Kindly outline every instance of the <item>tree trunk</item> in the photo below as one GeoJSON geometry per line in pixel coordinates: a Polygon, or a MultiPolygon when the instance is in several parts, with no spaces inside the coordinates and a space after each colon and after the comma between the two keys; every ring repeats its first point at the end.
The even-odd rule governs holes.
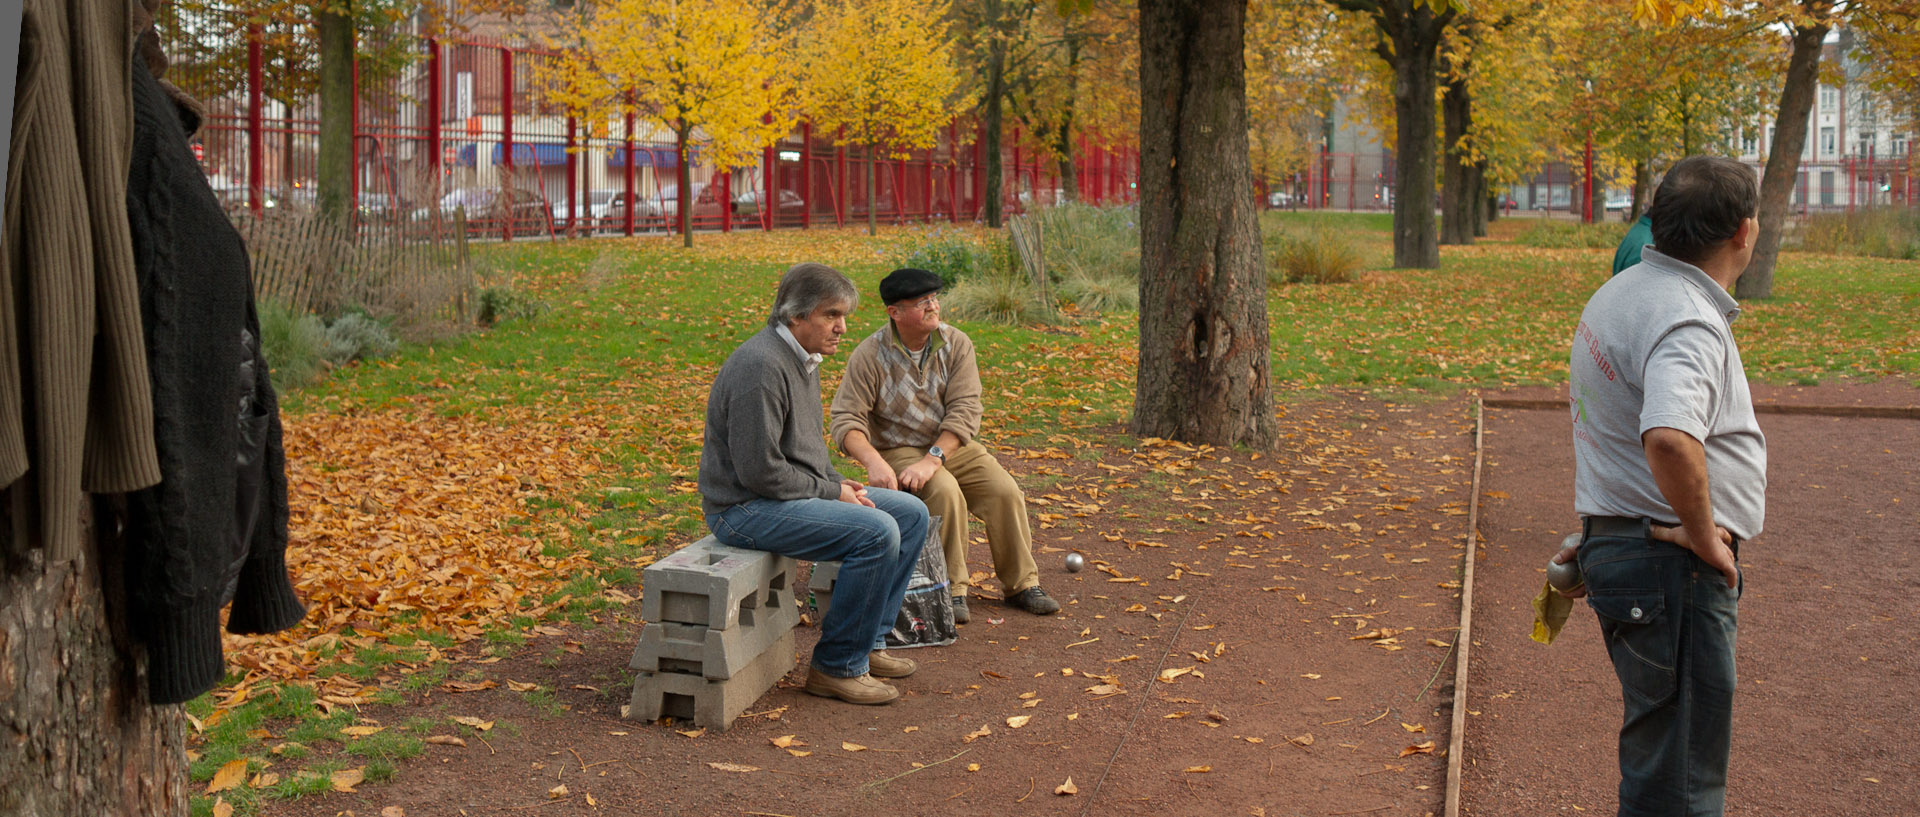
{"type": "Polygon", "coordinates": [[[1395,72],[1393,91],[1396,117],[1394,231],[1394,266],[1402,268],[1438,268],[1439,260],[1434,208],[1435,178],[1435,97],[1438,86],[1437,53],[1444,30],[1457,13],[1450,9],[1435,15],[1435,4],[1414,4],[1405,0],[1380,0],[1370,8],[1380,30],[1392,47],[1381,46],[1379,53],[1395,72]]]}
{"type": "Polygon", "coordinates": [[[985,166],[985,190],[981,191],[984,205],[984,216],[988,227],[997,229],[1003,226],[1002,177],[1002,159],[1003,97],[1005,93],[1005,45],[1001,35],[1003,9],[1001,0],[985,0],[990,37],[988,50],[987,81],[983,114],[985,166]]]}
{"type": "Polygon", "coordinates": [[[1442,104],[1444,127],[1442,182],[1442,208],[1440,244],[1455,245],[1472,245],[1474,236],[1472,212],[1477,201],[1471,178],[1471,162],[1462,143],[1471,126],[1472,106],[1468,85],[1464,77],[1456,77],[1447,82],[1442,104]]]}
{"type": "Polygon", "coordinates": [[[1471,215],[1473,237],[1486,237],[1492,198],[1488,190],[1486,171],[1486,161],[1482,159],[1471,164],[1467,169],[1467,184],[1466,205],[1471,215]]]}
{"type": "Polygon", "coordinates": [[[867,221],[870,236],[877,236],[876,175],[876,161],[877,147],[870,141],[867,147],[865,190],[867,206],[867,221]]]}
{"type": "Polygon", "coordinates": [[[1632,199],[1627,219],[1630,224],[1636,222],[1646,211],[1651,204],[1652,188],[1652,169],[1650,160],[1642,158],[1635,161],[1633,171],[1633,186],[1632,199]]]}
{"type": "MultiPolygon", "coordinates": [[[[1808,115],[1813,104],[1817,86],[1822,43],[1830,25],[1821,24],[1794,30],[1792,52],[1782,91],[1769,155],[1761,185],[1758,241],[1749,264],[1735,284],[1734,293],[1739,299],[1770,298],[1781,236],[1787,215],[1790,196],[1795,184],[1799,160],[1806,143],[1808,115]]],[[[1802,4],[1810,13],[1829,9],[1831,4],[1822,0],[1803,0],[1802,4]]]]}
{"type": "Polygon", "coordinates": [[[1266,282],[1252,188],[1246,111],[1243,44],[1247,0],[1140,0],[1141,178],[1140,356],[1131,432],[1141,437],[1166,437],[1194,443],[1270,448],[1276,433],[1271,397],[1266,282]]]}
{"type": "Polygon", "coordinates": [[[1081,43],[1073,34],[1069,26],[1063,26],[1063,37],[1067,42],[1067,71],[1068,91],[1063,118],[1057,130],[1055,147],[1058,157],[1060,188],[1068,201],[1078,201],[1080,197],[1077,185],[1077,171],[1073,146],[1073,128],[1078,99],[1078,64],[1080,59],[1081,43]]]}
{"type": "Polygon", "coordinates": [[[692,230],[692,193],[686,139],[688,128],[683,120],[679,129],[675,130],[676,144],[677,178],[676,203],[678,210],[678,220],[683,239],[683,248],[693,248],[692,230]]]}
{"type": "Polygon", "coordinates": [[[317,176],[317,205],[322,216],[336,224],[346,225],[355,204],[351,201],[353,176],[352,149],[356,101],[354,97],[354,66],[355,30],[350,0],[318,8],[320,125],[317,176]]]}
{"type": "MultiPolygon", "coordinates": [[[[15,514],[0,509],[0,620],[0,746],[0,814],[42,817],[73,815],[185,815],[189,807],[182,706],[149,706],[143,660],[137,658],[124,629],[112,626],[108,610],[124,605],[117,572],[101,556],[119,551],[89,534],[87,547],[72,562],[49,564],[40,549],[19,547],[23,535],[15,514]]],[[[0,506],[14,504],[16,490],[0,496],[0,506]]]]}

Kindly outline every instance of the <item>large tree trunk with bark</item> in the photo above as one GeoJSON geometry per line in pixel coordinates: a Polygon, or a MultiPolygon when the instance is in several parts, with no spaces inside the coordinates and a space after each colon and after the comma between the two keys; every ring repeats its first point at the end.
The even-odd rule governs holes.
{"type": "MultiPolygon", "coordinates": [[[[1795,29],[1791,55],[1782,91],[1769,155],[1761,185],[1758,241],[1749,264],[1735,284],[1734,293],[1739,299],[1770,298],[1775,267],[1791,194],[1796,182],[1799,160],[1806,143],[1808,118],[1817,86],[1822,43],[1831,26],[1823,24],[1795,29]]],[[[1803,6],[1811,13],[1831,8],[1831,0],[1803,0],[1803,6]]]]}
{"type": "Polygon", "coordinates": [[[356,204],[352,200],[352,148],[354,121],[354,53],[355,31],[350,0],[318,8],[320,125],[317,177],[317,202],[321,215],[337,224],[345,225],[356,204]]]}
{"type": "Polygon", "coordinates": [[[0,814],[28,817],[66,817],[70,815],[186,815],[188,802],[183,708],[149,705],[142,661],[124,629],[112,626],[125,600],[112,561],[120,548],[93,535],[73,562],[49,563],[38,547],[26,547],[11,494],[0,494],[0,747],[0,814]]]}
{"type": "Polygon", "coordinates": [[[1250,169],[1243,52],[1246,0],[1140,0],[1141,196],[1140,353],[1132,434],[1201,443],[1269,448],[1274,441],[1276,424],[1271,399],[1266,286],[1250,169]]]}
{"type": "Polygon", "coordinates": [[[1457,245],[1471,245],[1475,236],[1473,212],[1478,200],[1471,178],[1473,164],[1463,143],[1472,121],[1472,104],[1470,90],[1464,76],[1448,80],[1442,104],[1444,165],[1442,169],[1442,207],[1440,244],[1457,245]]]}
{"type": "Polygon", "coordinates": [[[1488,190],[1486,161],[1482,159],[1474,162],[1467,169],[1467,207],[1470,211],[1472,222],[1472,232],[1475,237],[1486,237],[1492,199],[1488,190]]]}
{"type": "Polygon", "coordinates": [[[1435,93],[1439,85],[1437,54],[1445,30],[1459,12],[1450,6],[1436,13],[1441,4],[1400,0],[1326,0],[1331,6],[1372,16],[1381,39],[1375,50],[1394,72],[1393,93],[1396,119],[1394,231],[1394,263],[1395,267],[1438,268],[1439,258],[1434,210],[1435,176],[1435,93]]]}

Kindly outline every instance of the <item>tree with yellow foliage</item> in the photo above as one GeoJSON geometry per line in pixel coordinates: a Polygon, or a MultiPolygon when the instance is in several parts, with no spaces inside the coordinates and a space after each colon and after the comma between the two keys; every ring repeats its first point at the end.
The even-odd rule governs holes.
{"type": "Polygon", "coordinates": [[[746,0],[617,0],[588,10],[574,48],[567,49],[542,78],[549,100],[577,113],[608,119],[632,106],[641,115],[675,133],[679,173],[677,212],[685,246],[691,247],[692,190],[687,173],[689,143],[702,143],[713,166],[722,171],[750,163],[756,151],[777,141],[791,130],[793,91],[786,64],[788,49],[766,15],[746,0]]]}
{"type": "Polygon", "coordinates": [[[818,6],[810,28],[802,34],[804,74],[802,105],[813,123],[830,129],[845,128],[848,140],[867,147],[866,199],[869,234],[877,232],[875,197],[877,157],[882,153],[899,158],[911,150],[932,148],[939,132],[952,120],[952,98],[960,82],[946,37],[948,4],[945,0],[833,0],[818,6]]]}

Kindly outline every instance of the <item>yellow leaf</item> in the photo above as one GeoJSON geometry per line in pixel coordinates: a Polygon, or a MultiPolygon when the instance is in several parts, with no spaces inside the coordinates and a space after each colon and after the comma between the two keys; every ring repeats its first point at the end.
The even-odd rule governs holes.
{"type": "Polygon", "coordinates": [[[677,733],[689,738],[698,738],[703,736],[708,730],[704,727],[688,730],[675,730],[677,733]]]}
{"type": "Polygon", "coordinates": [[[988,725],[983,724],[979,729],[963,737],[963,743],[970,743],[979,738],[990,734],[990,730],[988,725]]]}
{"type": "Polygon", "coordinates": [[[981,766],[977,763],[970,763],[967,767],[967,771],[971,773],[980,771],[981,766]]]}
{"type": "Polygon", "coordinates": [[[280,777],[277,773],[269,772],[263,772],[254,776],[248,783],[251,788],[259,789],[271,787],[279,782],[280,777]]]}
{"type": "Polygon", "coordinates": [[[567,797],[571,793],[565,784],[560,784],[548,790],[548,797],[555,800],[567,797]]]}
{"type": "Polygon", "coordinates": [[[844,751],[855,752],[864,751],[869,747],[845,741],[843,741],[840,746],[844,751]]]}
{"type": "Polygon", "coordinates": [[[1297,737],[1289,739],[1289,742],[1302,746],[1311,746],[1315,742],[1315,738],[1310,732],[1297,737]]]}
{"type": "Polygon", "coordinates": [[[1057,787],[1054,791],[1055,795],[1066,796],[1076,794],[1078,790],[1069,776],[1064,783],[1057,787]]]}
{"type": "Polygon", "coordinates": [[[232,817],[233,813],[233,807],[222,799],[218,799],[215,803],[212,809],[212,817],[232,817]]]}
{"type": "Polygon", "coordinates": [[[784,750],[792,756],[797,757],[804,757],[809,756],[813,753],[809,750],[795,749],[789,748],[784,750]]]}
{"type": "Polygon", "coordinates": [[[1184,769],[1184,773],[1207,773],[1211,771],[1211,765],[1201,765],[1199,766],[1191,766],[1184,769]]]}
{"type": "Polygon", "coordinates": [[[1016,729],[1022,728],[1031,720],[1031,716],[1025,715],[1010,716],[1006,719],[1006,723],[1009,728],[1016,729]]]}
{"type": "Polygon", "coordinates": [[[468,716],[454,716],[450,718],[453,722],[471,727],[479,731],[488,731],[492,729],[495,722],[468,716]]]}
{"type": "Polygon", "coordinates": [[[794,746],[803,746],[808,745],[806,742],[798,740],[796,735],[790,734],[773,738],[769,739],[773,746],[784,749],[794,746]]]}
{"type": "Polygon", "coordinates": [[[1194,672],[1195,667],[1190,666],[1181,668],[1170,668],[1162,671],[1159,675],[1159,680],[1164,683],[1171,683],[1176,679],[1184,675],[1194,672]]]}
{"type": "Polygon", "coordinates": [[[1402,721],[1401,725],[1404,730],[1410,733],[1415,733],[1424,732],[1425,728],[1423,724],[1409,724],[1402,721]]]}
{"type": "Polygon", "coordinates": [[[437,745],[442,745],[458,747],[463,747],[466,745],[465,740],[457,736],[445,735],[434,735],[426,738],[425,743],[437,745]]]}
{"type": "Polygon", "coordinates": [[[1429,740],[1406,747],[1401,750],[1399,754],[1400,757],[1406,757],[1415,754],[1432,754],[1435,747],[1435,741],[1429,740]]]}
{"type": "Polygon", "coordinates": [[[748,773],[760,771],[759,767],[747,765],[722,762],[710,762],[706,764],[711,768],[722,771],[740,773],[748,773]]]}
{"type": "Polygon", "coordinates": [[[539,685],[535,683],[520,682],[509,679],[507,685],[511,691],[520,692],[531,692],[539,689],[539,685]]]}
{"type": "Polygon", "coordinates": [[[215,774],[204,793],[214,793],[234,788],[244,781],[248,763],[247,758],[240,758],[223,765],[215,774]]]}
{"type": "Polygon", "coordinates": [[[342,770],[332,773],[330,780],[331,787],[334,791],[350,793],[355,791],[355,787],[364,780],[364,767],[342,770]]]}
{"type": "Polygon", "coordinates": [[[346,727],[341,730],[342,734],[352,737],[363,737],[378,733],[384,730],[384,726],[362,726],[352,726],[346,727]]]}
{"type": "Polygon", "coordinates": [[[589,807],[597,807],[597,802],[591,793],[586,793],[584,796],[589,807]]]}

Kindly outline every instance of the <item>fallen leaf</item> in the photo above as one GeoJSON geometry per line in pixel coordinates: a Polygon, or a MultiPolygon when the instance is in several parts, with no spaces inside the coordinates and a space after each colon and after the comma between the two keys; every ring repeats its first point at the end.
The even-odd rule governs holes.
{"type": "Polygon", "coordinates": [[[1425,640],[1429,646],[1444,648],[1452,646],[1450,642],[1443,641],[1438,639],[1429,638],[1425,640]]]}
{"type": "Polygon", "coordinates": [[[214,793],[234,788],[244,781],[248,763],[247,758],[240,758],[223,765],[215,774],[204,793],[214,793]]]}
{"type": "Polygon", "coordinates": [[[1406,757],[1415,754],[1432,754],[1435,747],[1435,741],[1429,740],[1403,748],[1400,752],[1398,757],[1406,757]]]}
{"type": "Polygon", "coordinates": [[[480,731],[490,731],[495,721],[483,720],[476,717],[466,716],[454,716],[449,719],[461,725],[465,725],[480,731]]]}
{"type": "Polygon", "coordinates": [[[585,793],[584,797],[589,806],[597,808],[597,802],[591,793],[585,793]]]}
{"type": "Polygon", "coordinates": [[[1401,725],[1404,730],[1410,733],[1415,733],[1424,732],[1425,728],[1423,724],[1409,724],[1402,721],[1401,725]]]}
{"type": "Polygon", "coordinates": [[[331,776],[330,781],[331,788],[335,791],[347,793],[355,792],[355,787],[364,780],[365,772],[363,767],[335,771],[331,776]]]}
{"type": "Polygon", "coordinates": [[[970,763],[967,767],[967,771],[971,773],[980,771],[981,766],[977,763],[970,763]]]}
{"type": "Polygon", "coordinates": [[[380,817],[405,817],[405,812],[403,808],[398,806],[388,806],[383,808],[380,813],[380,817]]]}
{"type": "Polygon", "coordinates": [[[1301,746],[1311,746],[1315,742],[1315,738],[1310,732],[1297,737],[1289,739],[1289,742],[1301,746]]]}
{"type": "Polygon", "coordinates": [[[549,798],[555,800],[567,797],[571,793],[565,784],[560,784],[548,790],[548,794],[549,798]]]}
{"type": "Polygon", "coordinates": [[[811,750],[794,749],[791,748],[783,750],[792,756],[797,757],[806,757],[812,754],[811,750]]]}
{"type": "Polygon", "coordinates": [[[963,743],[971,743],[976,739],[990,734],[990,729],[988,725],[983,724],[979,729],[963,737],[963,743]]]}
{"type": "Polygon", "coordinates": [[[709,762],[707,765],[711,768],[722,771],[740,773],[748,773],[760,771],[759,767],[747,765],[722,762],[709,762]]]}
{"type": "Polygon", "coordinates": [[[1040,704],[1043,699],[1035,699],[1026,701],[1022,703],[1022,708],[1033,708],[1040,704]]]}
{"type": "Polygon", "coordinates": [[[1211,772],[1211,765],[1201,765],[1199,766],[1190,766],[1183,770],[1186,773],[1207,773],[1211,772]]]}
{"type": "Polygon", "coordinates": [[[460,737],[448,735],[434,735],[426,738],[425,743],[437,745],[442,745],[460,747],[466,746],[466,742],[460,737]]]}
{"type": "Polygon", "coordinates": [[[342,729],[340,733],[353,737],[363,737],[378,733],[384,730],[385,726],[350,726],[342,729]]]}
{"type": "Polygon", "coordinates": [[[1025,715],[1019,715],[1006,718],[1006,723],[1009,728],[1016,729],[1024,727],[1031,720],[1031,716],[1025,715]]]}
{"type": "Polygon", "coordinates": [[[212,817],[232,817],[233,813],[233,807],[222,799],[218,799],[215,803],[212,809],[212,817]]]}
{"type": "Polygon", "coordinates": [[[1067,796],[1077,794],[1078,790],[1069,776],[1064,783],[1054,789],[1055,794],[1061,796],[1067,796]]]}
{"type": "Polygon", "coordinates": [[[511,691],[520,692],[529,692],[538,690],[540,686],[536,683],[520,682],[509,679],[506,684],[511,691]]]}
{"type": "Polygon", "coordinates": [[[252,788],[257,789],[267,788],[277,784],[280,779],[279,774],[271,772],[263,772],[256,775],[250,780],[248,785],[252,788]]]}
{"type": "Polygon", "coordinates": [[[443,683],[442,687],[450,692],[462,693],[482,691],[499,687],[498,682],[491,680],[478,682],[452,681],[443,683]]]}
{"type": "Polygon", "coordinates": [[[704,727],[688,730],[675,730],[677,733],[689,738],[698,738],[703,736],[708,730],[704,727]]]}
{"type": "Polygon", "coordinates": [[[868,747],[859,744],[843,741],[840,746],[844,751],[855,752],[865,751],[868,747]]]}
{"type": "Polygon", "coordinates": [[[1113,684],[1100,684],[1086,688],[1086,690],[1090,695],[1101,696],[1119,694],[1125,691],[1118,686],[1113,684]]]}
{"type": "Polygon", "coordinates": [[[1162,671],[1159,675],[1159,680],[1164,683],[1171,683],[1176,679],[1182,676],[1194,672],[1195,667],[1190,666],[1182,668],[1170,668],[1162,671]]]}
{"type": "Polygon", "coordinates": [[[903,728],[903,733],[910,733],[914,732],[919,731],[920,727],[918,726],[908,726],[903,728]]]}
{"type": "Polygon", "coordinates": [[[798,740],[796,735],[791,734],[769,739],[770,743],[776,747],[784,749],[794,746],[802,746],[809,745],[804,741],[798,740]]]}

